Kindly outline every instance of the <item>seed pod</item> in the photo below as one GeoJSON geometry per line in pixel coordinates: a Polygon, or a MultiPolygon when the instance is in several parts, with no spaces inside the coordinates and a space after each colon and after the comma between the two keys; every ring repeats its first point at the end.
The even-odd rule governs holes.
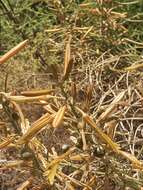
{"type": "Polygon", "coordinates": [[[46,89],[42,90],[33,90],[25,91],[21,92],[21,95],[26,96],[37,96],[46,95],[54,91],[53,89],[46,89]]]}
{"type": "Polygon", "coordinates": [[[6,147],[11,143],[14,141],[14,137],[12,136],[13,137],[8,137],[7,139],[0,143],[0,149],[2,149],[6,147]]]}
{"type": "Polygon", "coordinates": [[[66,106],[64,106],[60,108],[55,117],[52,124],[54,128],[56,128],[60,126],[63,120],[66,109],[66,106]]]}
{"type": "Polygon", "coordinates": [[[71,95],[74,101],[76,98],[77,94],[77,90],[75,82],[72,82],[71,85],[71,95]]]}
{"type": "Polygon", "coordinates": [[[65,54],[64,63],[64,67],[63,80],[66,80],[69,75],[70,72],[72,68],[73,63],[73,59],[71,57],[71,46],[70,48],[71,38],[73,37],[70,36],[67,44],[66,45],[65,54]]]}
{"type": "Polygon", "coordinates": [[[4,63],[5,62],[10,58],[17,54],[21,49],[25,47],[28,41],[29,40],[26,40],[20,43],[5,54],[1,57],[0,58],[0,64],[4,63]]]}
{"type": "Polygon", "coordinates": [[[102,130],[103,129],[100,129],[91,117],[87,114],[83,112],[80,108],[76,107],[77,110],[83,115],[83,119],[85,120],[87,124],[94,128],[96,132],[97,133],[99,138],[101,139],[99,140],[106,142],[106,145],[107,143],[109,147],[110,145],[110,147],[114,152],[118,153],[120,149],[120,146],[109,138],[108,135],[105,134],[102,130]]]}
{"type": "Polygon", "coordinates": [[[25,134],[18,139],[17,144],[23,144],[28,142],[43,129],[47,125],[52,122],[55,115],[53,114],[49,115],[51,114],[46,113],[46,114],[39,118],[38,120],[34,122],[30,128],[29,127],[25,134]]]}

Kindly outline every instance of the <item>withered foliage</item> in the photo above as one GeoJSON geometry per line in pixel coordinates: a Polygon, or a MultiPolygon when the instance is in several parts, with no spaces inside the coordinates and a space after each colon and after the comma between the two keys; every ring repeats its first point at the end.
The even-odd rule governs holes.
{"type": "MultiPolygon", "coordinates": [[[[25,90],[16,95],[11,92],[0,92],[0,114],[3,114],[5,119],[0,122],[0,150],[5,159],[0,158],[0,172],[14,170],[18,170],[22,173],[28,172],[27,177],[18,185],[17,190],[34,189],[43,190],[58,189],[73,190],[118,189],[129,188],[140,189],[143,184],[143,140],[143,104],[142,81],[135,82],[134,86],[130,83],[129,79],[138,75],[141,80],[140,70],[143,66],[142,62],[122,69],[116,69],[116,66],[121,58],[128,55],[114,56],[107,57],[105,52],[96,60],[94,65],[92,65],[93,58],[86,64],[82,64],[76,68],[75,64],[77,57],[82,61],[85,53],[90,50],[76,52],[72,45],[74,36],[68,33],[64,54],[64,63],[60,67],[59,72],[55,73],[56,83],[53,88],[47,87],[44,89],[25,90]],[[33,122],[24,114],[23,107],[28,110],[28,105],[42,107],[42,112],[39,118],[33,122]],[[65,142],[57,142],[57,144],[50,145],[50,138],[56,139],[57,130],[61,130],[60,135],[65,142]],[[12,150],[16,151],[13,159],[4,155],[12,150]],[[64,131],[68,132],[68,137],[64,136],[64,131]],[[112,78],[106,76],[112,72],[112,78]],[[45,136],[49,131],[52,136],[45,136]],[[82,71],[82,76],[80,76],[78,69],[82,71]],[[58,143],[60,149],[56,148],[58,143]]],[[[112,19],[118,19],[126,17],[126,14],[116,12],[106,9],[98,9],[89,8],[91,3],[81,3],[80,7],[93,14],[108,16],[109,23],[112,19]]],[[[25,40],[11,50],[0,58],[0,64],[4,64],[9,59],[15,55],[28,44],[28,40],[25,40]]],[[[88,27],[76,27],[69,32],[77,31],[82,34],[79,42],[82,46],[88,36],[94,30],[94,26],[88,27]]],[[[54,28],[45,31],[52,33],[59,32],[63,28],[54,28]]],[[[114,22],[112,27],[116,28],[121,27],[114,22]]],[[[100,1],[97,3],[101,4],[104,2],[100,1]]],[[[126,28],[121,29],[126,32],[126,28]]],[[[105,1],[109,3],[112,1],[105,1]]]]}
{"type": "MultiPolygon", "coordinates": [[[[88,84],[89,85],[85,87],[84,96],[82,103],[78,101],[76,97],[78,94],[75,82],[68,86],[64,87],[64,82],[60,82],[58,88],[60,88],[59,96],[57,96],[56,89],[44,90],[23,91],[20,96],[14,96],[9,93],[1,92],[1,111],[5,112],[10,120],[15,131],[1,138],[0,150],[12,148],[19,149],[25,148],[25,151],[18,160],[13,161],[9,160],[1,161],[1,170],[20,166],[22,171],[23,165],[27,166],[30,171],[32,167],[36,171],[35,175],[41,175],[41,181],[48,190],[51,187],[57,187],[60,189],[65,186],[68,189],[75,189],[79,188],[86,189],[93,189],[98,188],[99,184],[97,180],[100,175],[96,166],[99,161],[103,166],[107,162],[112,167],[118,167],[120,160],[127,162],[128,167],[132,167],[132,170],[139,173],[143,171],[143,163],[141,160],[137,159],[133,152],[129,153],[118,141],[118,131],[117,127],[123,118],[122,111],[118,108],[121,104],[125,109],[129,108],[127,93],[128,90],[123,90],[120,92],[113,98],[111,103],[107,105],[101,113],[94,117],[94,112],[92,112],[93,91],[95,87],[93,82],[88,84]],[[65,153],[60,153],[60,155],[52,148],[52,153],[48,152],[47,145],[43,144],[38,135],[42,131],[60,128],[65,126],[77,136],[71,135],[72,145],[68,146],[63,146],[65,153]],[[46,113],[33,123],[32,123],[25,117],[21,108],[21,103],[27,104],[44,103],[42,108],[46,110],[46,113]],[[11,117],[15,112],[17,114],[17,118],[11,117]],[[113,116],[117,113],[118,115],[117,119],[113,119],[113,116]],[[64,173],[64,171],[68,166],[68,171],[64,173]],[[99,150],[95,152],[96,147],[99,150]],[[106,133],[107,129],[108,125],[108,133],[106,133]],[[112,120],[109,123],[108,119],[112,120]],[[105,130],[103,127],[105,124],[105,130]],[[97,147],[94,146],[95,143],[97,147]]],[[[68,42],[65,53],[64,72],[62,76],[69,76],[71,72],[67,72],[70,58],[69,42],[68,42]]],[[[31,177],[24,182],[18,188],[18,190],[25,189],[31,185],[31,179],[34,180],[34,176],[29,176],[31,177]]],[[[15,55],[17,51],[16,52],[15,48],[10,51],[11,55],[15,55]]],[[[120,171],[116,169],[114,172],[118,175],[120,171]]],[[[7,125],[5,122],[1,122],[1,126],[7,125]]],[[[140,180],[136,185],[141,184],[140,180]]],[[[128,180],[129,176],[128,175],[126,180],[128,180]]],[[[103,181],[100,182],[102,186],[103,181]]]]}

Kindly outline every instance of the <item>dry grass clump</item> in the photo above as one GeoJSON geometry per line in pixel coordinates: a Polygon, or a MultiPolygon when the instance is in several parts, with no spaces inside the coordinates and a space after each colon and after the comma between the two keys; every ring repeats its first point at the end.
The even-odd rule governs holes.
{"type": "MultiPolygon", "coordinates": [[[[0,111],[3,116],[0,123],[1,137],[0,147],[2,155],[0,162],[0,169],[2,173],[16,171],[16,175],[23,173],[23,179],[15,185],[17,190],[32,189],[65,189],[69,190],[116,189],[141,189],[143,182],[143,147],[142,143],[143,135],[143,95],[142,72],[137,69],[142,69],[142,62],[139,66],[131,66],[124,69],[118,69],[118,64],[121,68],[123,60],[131,60],[130,55],[114,56],[110,53],[105,53],[100,56],[93,65],[94,60],[90,57],[86,58],[89,60],[88,65],[82,64],[78,68],[75,64],[76,59],[72,51],[72,35],[70,34],[65,46],[64,66],[61,65],[60,71],[56,73],[56,81],[54,87],[49,89],[23,91],[16,95],[5,92],[0,92],[1,98],[0,111]],[[38,105],[42,111],[41,116],[32,123],[29,118],[25,117],[24,110],[29,104],[33,106],[38,105]],[[55,141],[59,130],[61,137],[55,141]],[[65,139],[65,142],[59,140],[61,138],[65,139]],[[82,70],[82,76],[78,75],[82,70]],[[67,137],[64,136],[66,130],[67,137]],[[138,81],[133,80],[137,77],[138,81]]],[[[10,51],[12,56],[18,52],[20,46],[18,46],[10,51]]],[[[7,53],[0,60],[6,60],[11,57],[7,53]]],[[[93,28],[89,28],[81,40],[83,40],[93,28]]],[[[81,53],[79,53],[80,60],[84,59],[81,53]]],[[[5,182],[3,178],[2,184],[5,182]]]]}

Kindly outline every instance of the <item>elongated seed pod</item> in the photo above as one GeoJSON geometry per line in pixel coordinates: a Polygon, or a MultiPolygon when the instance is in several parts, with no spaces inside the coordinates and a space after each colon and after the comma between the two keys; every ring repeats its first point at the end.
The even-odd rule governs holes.
{"type": "Polygon", "coordinates": [[[43,128],[48,124],[51,123],[54,117],[54,114],[51,115],[46,113],[45,115],[40,118],[35,122],[32,124],[32,125],[27,131],[17,142],[17,144],[23,144],[30,141],[31,139],[37,135],[37,133],[39,133],[42,129],[43,128]]]}
{"type": "Polygon", "coordinates": [[[60,108],[55,117],[52,124],[54,128],[56,128],[60,126],[63,120],[66,109],[66,106],[64,106],[60,108]]]}
{"type": "Polygon", "coordinates": [[[19,51],[25,47],[28,41],[29,40],[26,40],[20,43],[5,54],[1,57],[0,58],[0,64],[4,63],[5,62],[10,58],[17,54],[19,51]]]}
{"type": "Polygon", "coordinates": [[[25,91],[21,92],[21,95],[26,96],[38,96],[45,95],[49,94],[55,90],[51,89],[45,89],[43,90],[33,90],[25,91]]]}

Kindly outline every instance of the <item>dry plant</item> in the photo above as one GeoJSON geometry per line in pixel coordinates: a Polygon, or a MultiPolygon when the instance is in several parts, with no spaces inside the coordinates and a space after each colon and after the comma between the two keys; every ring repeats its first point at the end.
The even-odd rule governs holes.
{"type": "MultiPolygon", "coordinates": [[[[89,65],[89,74],[85,73],[85,77],[88,75],[88,80],[84,81],[73,80],[74,66],[74,57],[72,53],[71,42],[73,36],[69,35],[65,48],[65,55],[64,64],[58,77],[56,88],[50,89],[24,91],[19,95],[12,95],[12,93],[0,92],[1,100],[0,111],[5,113],[6,121],[0,122],[2,134],[0,145],[1,152],[12,149],[19,152],[19,157],[13,161],[9,158],[0,161],[0,171],[19,168],[22,171],[29,171],[28,178],[20,184],[17,190],[32,189],[53,189],[82,190],[116,189],[117,186],[122,188],[127,187],[137,189],[141,188],[143,182],[142,178],[143,166],[143,158],[142,137],[137,138],[137,133],[142,131],[143,96],[141,85],[134,89],[127,84],[127,88],[119,89],[120,81],[131,74],[126,71],[137,69],[137,67],[129,67],[125,69],[125,73],[105,92],[106,86],[101,79],[104,65],[108,66],[119,59],[112,56],[111,59],[104,60],[104,54],[97,61],[95,74],[95,68],[89,65]],[[44,132],[52,130],[53,138],[59,129],[67,130],[70,135],[70,144],[63,143],[60,152],[53,146],[49,152],[49,144],[45,144],[41,136],[44,132]],[[41,117],[32,123],[25,116],[22,109],[23,104],[25,107],[29,104],[42,106],[45,111],[41,117]],[[133,123],[137,121],[138,123],[137,128],[133,123]],[[36,180],[40,181],[36,187],[36,180]],[[136,145],[141,148],[135,149],[136,145]],[[133,109],[133,116],[130,115],[133,109]],[[8,120],[10,124],[11,128],[8,125],[8,120]],[[97,94],[100,90],[100,95],[97,94]]],[[[3,64],[8,59],[17,53],[20,49],[24,47],[27,42],[26,40],[1,58],[3,64]]],[[[87,30],[82,39],[83,40],[92,29],[92,27],[87,30]]],[[[128,78],[124,83],[128,82],[128,78]]]]}

